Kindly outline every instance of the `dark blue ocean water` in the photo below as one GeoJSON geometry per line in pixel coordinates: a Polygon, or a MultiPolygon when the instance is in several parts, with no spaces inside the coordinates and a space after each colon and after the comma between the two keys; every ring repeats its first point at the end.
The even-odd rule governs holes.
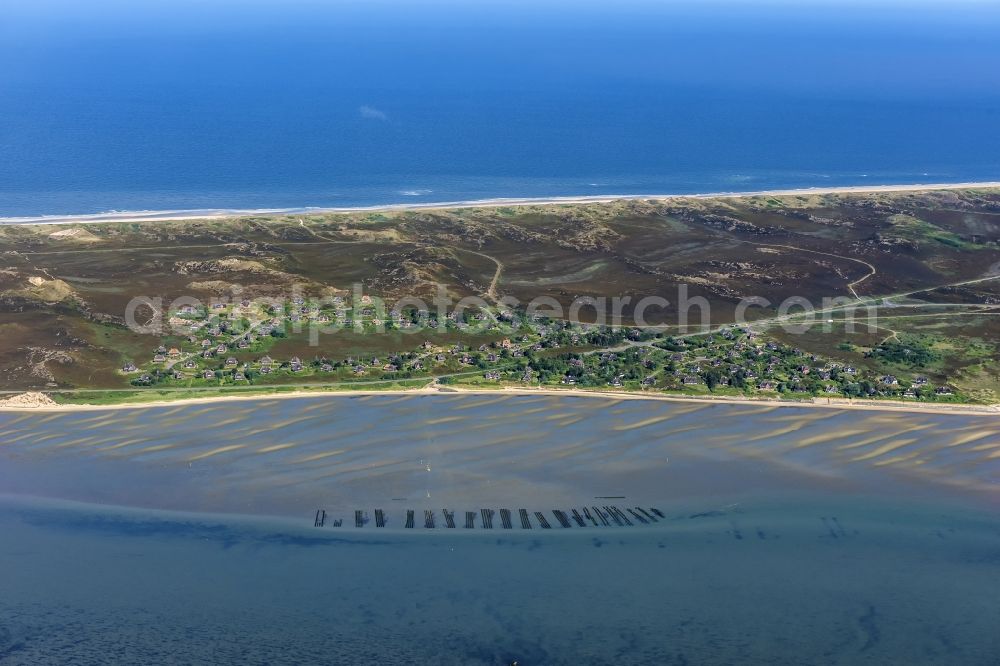
{"type": "Polygon", "coordinates": [[[81,213],[115,210],[337,206],[531,196],[724,191],[808,186],[1000,179],[1000,11],[993,3],[808,3],[719,1],[688,3],[493,2],[340,1],[247,2],[6,0],[0,8],[0,216],[81,213]]]}

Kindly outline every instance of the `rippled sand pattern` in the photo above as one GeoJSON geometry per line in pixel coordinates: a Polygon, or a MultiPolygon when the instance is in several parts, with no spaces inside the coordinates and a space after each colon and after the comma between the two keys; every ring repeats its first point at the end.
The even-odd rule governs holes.
{"type": "Polygon", "coordinates": [[[652,500],[705,491],[705,484],[735,488],[768,482],[767,473],[823,482],[837,479],[877,486],[887,480],[924,479],[972,490],[994,490],[1000,480],[1000,420],[990,416],[922,414],[747,405],[715,405],[581,397],[467,395],[327,397],[47,414],[0,414],[0,454],[7,462],[0,476],[8,491],[32,482],[46,487],[48,475],[74,498],[148,504],[150,495],[168,497],[167,487],[183,487],[168,508],[292,511],[319,504],[343,506],[396,499],[493,502],[585,500],[599,494],[638,496],[652,500]],[[701,477],[697,482],[684,472],[696,465],[701,477]],[[89,469],[92,475],[82,480],[70,470],[89,469]]]}
{"type": "Polygon", "coordinates": [[[291,663],[578,664],[896,664],[965,666],[997,663],[1000,583],[1000,534],[995,511],[1000,463],[1000,424],[989,416],[918,414],[571,397],[468,395],[325,397],[34,415],[0,414],[0,491],[91,502],[0,498],[0,570],[18,574],[0,577],[0,662],[14,665],[156,663],[282,664],[291,663]],[[561,529],[406,529],[398,526],[402,510],[520,506],[541,510],[601,503],[595,496],[627,496],[622,505],[660,506],[665,518],[652,525],[561,529]],[[317,506],[343,518],[382,506],[397,521],[386,528],[312,527],[317,506]],[[288,518],[206,515],[205,511],[283,514],[288,518]],[[152,511],[144,508],[196,510],[199,514],[152,511]]]}

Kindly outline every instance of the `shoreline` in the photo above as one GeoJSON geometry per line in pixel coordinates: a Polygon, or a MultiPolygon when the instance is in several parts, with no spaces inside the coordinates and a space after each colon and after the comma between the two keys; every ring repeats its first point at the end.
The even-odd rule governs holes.
{"type": "Polygon", "coordinates": [[[567,205],[636,200],[716,199],[753,197],[906,192],[1000,188],[1000,181],[977,182],[842,186],[838,187],[815,187],[749,191],[730,191],[684,194],[680,193],[601,195],[576,196],[495,198],[478,200],[442,202],[383,204],[347,207],[314,207],[255,209],[210,209],[114,212],[106,213],[0,217],[0,225],[21,226],[79,224],[154,222],[161,221],[186,221],[269,215],[320,214],[441,209],[487,208],[497,206],[567,205]]]}
{"type": "Polygon", "coordinates": [[[975,415],[1000,415],[1000,405],[978,405],[958,403],[922,404],[897,401],[856,401],[843,398],[813,398],[805,400],[727,396],[710,397],[576,389],[513,387],[500,387],[493,389],[469,388],[432,385],[413,389],[394,389],[304,390],[281,392],[254,392],[247,395],[224,395],[99,405],[95,404],[49,404],[34,406],[0,406],[0,413],[45,413],[101,411],[212,404],[258,400],[286,400],[290,399],[388,396],[509,395],[598,398],[608,398],[616,400],[641,400],[705,404],[757,405],[767,407],[791,407],[932,414],[975,415]]]}

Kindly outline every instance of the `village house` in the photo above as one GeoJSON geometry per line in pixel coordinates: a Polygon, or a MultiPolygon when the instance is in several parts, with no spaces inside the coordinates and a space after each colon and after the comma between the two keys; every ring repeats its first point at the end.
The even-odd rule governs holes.
{"type": "Polygon", "coordinates": [[[134,364],[130,363],[126,363],[122,368],[122,372],[127,373],[133,373],[138,371],[138,368],[134,364]]]}

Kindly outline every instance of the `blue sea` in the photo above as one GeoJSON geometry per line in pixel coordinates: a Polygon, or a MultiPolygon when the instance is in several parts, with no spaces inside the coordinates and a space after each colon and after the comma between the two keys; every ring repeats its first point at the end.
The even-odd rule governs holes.
{"type": "Polygon", "coordinates": [[[568,195],[742,191],[792,187],[997,180],[1000,174],[1000,11],[995,3],[726,1],[693,2],[413,1],[132,1],[6,0],[0,10],[0,217],[98,213],[107,211],[329,207],[568,195]]]}
{"type": "MultiPolygon", "coordinates": [[[[0,411],[0,664],[672,664],[996,664],[1000,650],[1000,429],[991,414],[940,414],[590,398],[442,393],[434,395],[335,396],[45,412],[0,411]],[[555,513],[610,504],[663,512],[655,522],[560,527],[555,513]],[[442,510],[531,509],[532,527],[445,527],[442,510]],[[353,519],[385,509],[386,527],[353,519]],[[424,528],[424,510],[436,512],[437,526],[424,528]],[[331,521],[316,527],[316,510],[326,510],[331,521]]],[[[334,207],[518,197],[731,191],[818,186],[1000,180],[1000,11],[992,3],[743,1],[574,3],[542,1],[256,0],[5,0],[0,3],[0,218],[120,211],[334,207]]]]}

